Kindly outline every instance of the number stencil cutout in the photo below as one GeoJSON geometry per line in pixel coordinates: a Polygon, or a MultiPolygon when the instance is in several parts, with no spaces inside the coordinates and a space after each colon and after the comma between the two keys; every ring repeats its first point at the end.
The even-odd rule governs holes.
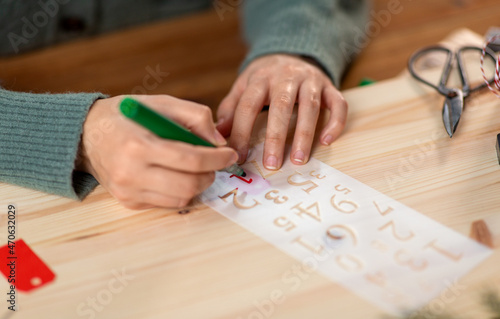
{"type": "Polygon", "coordinates": [[[453,282],[463,276],[491,254],[492,250],[435,221],[312,157],[306,165],[294,165],[287,159],[279,172],[266,171],[262,166],[263,142],[251,150],[252,157],[242,166],[247,174],[246,180],[253,179],[250,184],[222,172],[217,172],[215,182],[200,196],[207,205],[299,261],[314,260],[315,269],[323,275],[390,313],[399,314],[401,310],[413,310],[424,306],[437,296],[453,282]],[[236,188],[238,197],[235,202],[228,194],[236,188]]]}

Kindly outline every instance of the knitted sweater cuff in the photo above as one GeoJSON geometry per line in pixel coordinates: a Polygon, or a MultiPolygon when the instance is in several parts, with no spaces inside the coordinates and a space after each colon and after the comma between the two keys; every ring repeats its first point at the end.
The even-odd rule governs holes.
{"type": "Polygon", "coordinates": [[[256,58],[265,55],[279,53],[285,53],[309,57],[315,60],[323,69],[337,87],[346,68],[353,58],[362,49],[356,39],[365,36],[363,31],[368,15],[368,4],[364,1],[355,1],[357,5],[345,6],[340,5],[335,1],[300,1],[296,0],[276,1],[272,3],[255,0],[246,4],[243,12],[245,29],[245,34],[250,45],[250,50],[241,67],[241,71],[256,58]],[[267,6],[267,10],[262,10],[263,5],[267,6]]]}
{"type": "Polygon", "coordinates": [[[75,172],[75,160],[77,155],[84,122],[89,109],[97,99],[106,97],[99,93],[40,94],[11,92],[0,88],[0,109],[2,113],[0,120],[0,181],[76,199],[83,199],[98,183],[93,176],[83,172],[75,172]]]}

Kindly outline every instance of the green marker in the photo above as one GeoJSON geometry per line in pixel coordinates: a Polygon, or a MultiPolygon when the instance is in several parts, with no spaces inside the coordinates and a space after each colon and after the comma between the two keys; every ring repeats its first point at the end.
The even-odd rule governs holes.
{"type": "MultiPolygon", "coordinates": [[[[125,98],[120,105],[120,110],[125,116],[149,130],[161,138],[179,141],[195,145],[211,147],[216,147],[216,146],[205,140],[199,137],[177,123],[157,113],[136,100],[129,98],[125,98]]],[[[236,164],[231,165],[223,170],[227,172],[239,176],[245,177],[247,175],[242,168],[236,164]]]]}

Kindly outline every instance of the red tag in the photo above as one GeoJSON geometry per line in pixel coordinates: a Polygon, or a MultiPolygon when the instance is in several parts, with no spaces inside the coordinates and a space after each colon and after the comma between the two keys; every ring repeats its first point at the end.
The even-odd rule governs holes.
{"type": "Polygon", "coordinates": [[[17,290],[27,292],[43,286],[49,283],[55,279],[55,275],[48,267],[30,248],[22,239],[20,239],[8,245],[0,247],[0,270],[7,279],[10,285],[16,286],[17,290]]]}

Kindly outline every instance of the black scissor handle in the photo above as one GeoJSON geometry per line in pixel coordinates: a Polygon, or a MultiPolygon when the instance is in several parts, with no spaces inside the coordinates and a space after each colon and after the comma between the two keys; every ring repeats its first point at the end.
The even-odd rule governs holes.
{"type": "MultiPolygon", "coordinates": [[[[446,86],[452,68],[453,56],[453,52],[448,48],[438,45],[426,47],[415,52],[410,58],[408,64],[408,68],[412,76],[418,80],[432,87],[442,94],[449,97],[453,97],[455,91],[446,86]],[[426,80],[419,76],[414,67],[416,60],[418,59],[423,55],[434,51],[439,51],[447,53],[447,56],[442,75],[438,86],[426,80]]],[[[464,98],[468,96],[470,93],[485,87],[488,84],[484,83],[473,88],[470,87],[470,84],[466,74],[466,71],[462,57],[462,53],[465,51],[475,51],[482,52],[482,48],[471,46],[460,47],[455,56],[457,61],[457,65],[463,87],[462,88],[464,98]]],[[[496,60],[494,55],[489,48],[486,48],[485,52],[493,61],[495,64],[496,60]]],[[[494,76],[487,81],[491,84],[494,80],[494,76]]]]}
{"type": "MultiPolygon", "coordinates": [[[[471,88],[466,74],[466,70],[463,63],[462,54],[465,51],[477,51],[481,53],[483,49],[478,47],[472,46],[461,47],[457,52],[456,55],[459,71],[463,85],[462,90],[465,98],[471,93],[475,91],[479,90],[487,86],[487,83],[483,82],[479,85],[473,88],[471,88]]],[[[492,59],[494,63],[496,63],[496,59],[494,55],[490,49],[486,46],[485,54],[492,59]]],[[[494,74],[487,82],[491,84],[494,80],[494,74]]]]}
{"type": "Polygon", "coordinates": [[[448,79],[451,69],[453,56],[453,52],[449,49],[445,47],[437,45],[426,47],[414,52],[409,60],[408,64],[408,68],[412,76],[418,80],[437,90],[437,91],[446,96],[450,94],[451,90],[446,88],[446,83],[448,79]],[[438,51],[447,53],[447,56],[442,75],[438,86],[430,82],[419,76],[414,67],[416,61],[422,56],[428,53],[438,51]]]}

